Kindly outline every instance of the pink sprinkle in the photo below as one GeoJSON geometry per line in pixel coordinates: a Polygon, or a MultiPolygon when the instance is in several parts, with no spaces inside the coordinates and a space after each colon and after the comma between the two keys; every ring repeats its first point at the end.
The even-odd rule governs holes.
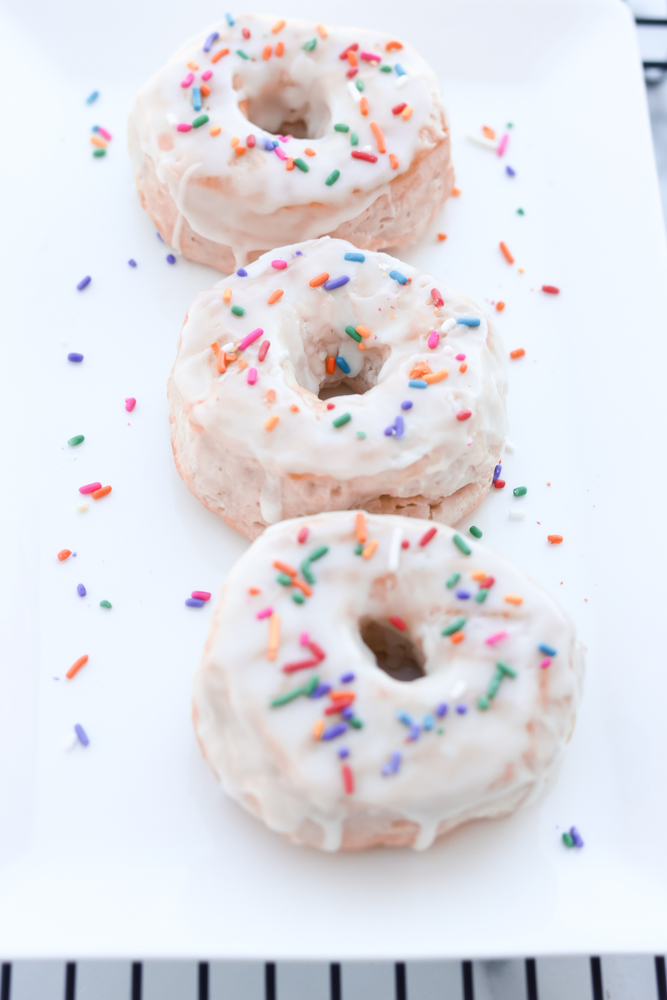
{"type": "Polygon", "coordinates": [[[274,147],[274,151],[278,157],[282,160],[287,160],[287,156],[285,152],[279,147],[274,147]]]}
{"type": "Polygon", "coordinates": [[[257,381],[258,374],[257,369],[253,367],[249,369],[247,376],[247,383],[250,385],[254,385],[257,381]]]}
{"type": "Polygon", "coordinates": [[[379,62],[383,61],[382,60],[380,55],[363,51],[360,52],[360,56],[363,60],[368,61],[375,61],[379,62]]]}
{"type": "Polygon", "coordinates": [[[263,328],[257,328],[240,341],[237,347],[237,350],[243,350],[247,348],[247,347],[261,336],[263,335],[263,328]]]}
{"type": "Polygon", "coordinates": [[[258,356],[258,361],[261,362],[265,359],[267,353],[270,346],[270,341],[266,340],[268,341],[263,341],[259,349],[258,356]]]}
{"type": "Polygon", "coordinates": [[[194,75],[191,71],[181,83],[181,88],[185,88],[189,87],[192,83],[194,79],[194,75]]]}
{"type": "Polygon", "coordinates": [[[439,341],[440,337],[439,333],[436,331],[432,331],[429,335],[428,340],[428,344],[429,348],[434,349],[438,346],[439,341]]]}
{"type": "Polygon", "coordinates": [[[505,133],[501,139],[497,148],[497,154],[500,158],[504,154],[509,140],[509,134],[505,133]]]}
{"type": "Polygon", "coordinates": [[[285,269],[287,266],[287,262],[283,260],[275,260],[271,262],[272,267],[276,269],[285,269]]]}
{"type": "Polygon", "coordinates": [[[256,618],[261,620],[262,619],[269,617],[273,614],[273,610],[270,606],[261,610],[256,614],[256,618]]]}
{"type": "Polygon", "coordinates": [[[207,81],[211,78],[213,74],[212,70],[209,69],[202,73],[202,80],[207,81]]]}
{"type": "Polygon", "coordinates": [[[309,529],[306,527],[302,527],[304,528],[300,529],[297,538],[298,542],[301,544],[305,543],[309,533],[309,529]]]}
{"type": "Polygon", "coordinates": [[[494,645],[508,636],[508,633],[505,631],[501,631],[490,636],[484,641],[488,645],[494,645]]]}
{"type": "Polygon", "coordinates": [[[98,482],[94,482],[79,488],[79,492],[82,494],[89,494],[97,490],[102,488],[102,484],[98,482]]]}
{"type": "Polygon", "coordinates": [[[286,136],[282,135],[278,135],[279,142],[280,141],[284,143],[285,143],[294,137],[291,134],[286,136]]]}
{"type": "Polygon", "coordinates": [[[102,137],[108,141],[112,141],[112,135],[108,131],[103,128],[99,126],[97,130],[102,137]]]}
{"type": "Polygon", "coordinates": [[[300,644],[303,646],[307,646],[309,643],[309,633],[305,632],[302,632],[300,636],[300,644]]]}
{"type": "Polygon", "coordinates": [[[545,669],[549,667],[550,666],[552,661],[549,657],[545,657],[541,662],[540,665],[541,669],[545,669]]]}
{"type": "Polygon", "coordinates": [[[211,592],[198,591],[194,591],[190,594],[192,598],[206,601],[210,600],[211,596],[211,592]]]}
{"type": "Polygon", "coordinates": [[[136,398],[132,397],[125,398],[125,408],[127,412],[131,412],[135,408],[136,404],[136,398]]]}
{"type": "Polygon", "coordinates": [[[466,357],[467,356],[463,353],[461,353],[456,355],[456,360],[460,361],[464,361],[466,357]]]}
{"type": "Polygon", "coordinates": [[[456,418],[459,421],[464,421],[470,418],[473,413],[469,410],[462,410],[457,413],[456,418]]]}
{"type": "Polygon", "coordinates": [[[248,134],[246,141],[246,148],[254,148],[256,143],[256,138],[254,134],[248,134]]]}
{"type": "Polygon", "coordinates": [[[192,128],[193,127],[189,124],[185,123],[182,123],[177,125],[177,130],[180,132],[189,132],[192,128]]]}

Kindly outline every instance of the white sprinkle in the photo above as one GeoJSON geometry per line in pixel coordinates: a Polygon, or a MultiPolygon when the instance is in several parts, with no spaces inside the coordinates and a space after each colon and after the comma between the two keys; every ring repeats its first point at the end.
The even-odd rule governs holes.
{"type": "Polygon", "coordinates": [[[222,346],[221,351],[228,353],[233,353],[235,349],[235,345],[234,342],[229,342],[222,346]]]}
{"type": "Polygon", "coordinates": [[[349,81],[347,87],[348,91],[350,95],[356,103],[360,102],[362,95],[358,89],[353,81],[349,81]]]}
{"type": "Polygon", "coordinates": [[[454,318],[449,318],[443,322],[441,328],[441,332],[446,333],[457,325],[457,320],[454,318]]]}
{"type": "Polygon", "coordinates": [[[63,745],[63,750],[66,752],[71,752],[78,743],[78,736],[74,730],[63,745]]]}
{"type": "Polygon", "coordinates": [[[407,83],[410,77],[406,74],[405,74],[397,78],[395,85],[396,89],[402,89],[407,83]]]}
{"type": "Polygon", "coordinates": [[[178,120],[176,116],[172,113],[168,113],[166,116],[166,119],[169,125],[174,126],[177,124],[178,120]]]}
{"type": "Polygon", "coordinates": [[[80,502],[76,504],[76,510],[81,513],[85,512],[89,509],[89,505],[85,503],[81,502],[80,502]]]}
{"type": "Polygon", "coordinates": [[[317,352],[317,355],[320,360],[325,360],[328,355],[326,350],[321,350],[317,352]]]}
{"type": "Polygon", "coordinates": [[[524,519],[526,515],[526,509],[514,509],[510,508],[509,513],[509,518],[512,520],[519,521],[524,519]]]}
{"type": "Polygon", "coordinates": [[[454,350],[450,345],[446,345],[443,350],[443,353],[448,356],[452,356],[454,352],[454,350]]]}
{"type": "Polygon", "coordinates": [[[459,679],[453,686],[450,693],[450,698],[455,699],[460,698],[464,694],[467,689],[467,685],[465,681],[459,679]]]}
{"type": "Polygon", "coordinates": [[[497,152],[497,144],[495,141],[475,135],[469,134],[466,137],[470,142],[479,146],[494,152],[497,152]]]}
{"type": "Polygon", "coordinates": [[[403,528],[399,527],[395,527],[393,531],[390,543],[388,563],[388,568],[390,572],[398,571],[399,565],[401,545],[403,538],[403,528]]]}
{"type": "Polygon", "coordinates": [[[505,442],[505,452],[508,454],[514,454],[516,450],[515,445],[511,442],[509,440],[505,442]]]}
{"type": "Polygon", "coordinates": [[[366,145],[362,148],[364,152],[371,153],[373,148],[370,144],[366,145]]]}

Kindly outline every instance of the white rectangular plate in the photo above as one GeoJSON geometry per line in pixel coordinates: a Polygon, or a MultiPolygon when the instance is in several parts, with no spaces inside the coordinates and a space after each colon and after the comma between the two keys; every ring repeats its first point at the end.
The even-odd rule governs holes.
{"type": "Polygon", "coordinates": [[[219,3],[92,2],[85,7],[42,2],[37,20],[33,5],[15,5],[0,21],[0,69],[3,75],[3,338],[0,401],[3,415],[2,578],[3,653],[0,680],[0,954],[7,957],[400,958],[660,951],[667,947],[665,641],[667,561],[664,509],[667,258],[638,57],[629,13],[617,0],[476,0],[407,4],[394,0],[344,1],[316,12],[306,0],[286,0],[276,13],[380,28],[414,43],[440,75],[451,120],[460,195],[407,258],[488,304],[507,302],[496,318],[508,350],[524,346],[527,356],[511,364],[510,435],[517,451],[505,460],[506,491],[493,491],[474,517],[487,543],[509,556],[564,602],[588,648],[588,676],[577,728],[558,784],[547,801],[510,819],[468,826],[424,854],[394,849],[333,857],[289,846],[223,797],[198,752],[190,722],[189,693],[211,613],[183,607],[192,588],[216,591],[248,543],[198,505],[175,473],[170,450],[165,385],[183,315],[196,293],[220,276],[180,259],[173,267],[136,197],[124,142],[125,121],[136,90],[182,40],[222,14],[219,3]],[[514,122],[505,159],[465,141],[466,133],[514,122]],[[78,485],[96,480],[113,485],[112,495],[77,514],[78,485]],[[106,159],[93,160],[88,135],[96,122],[114,134],[106,159]],[[511,487],[528,485],[525,522],[510,521],[511,487]],[[559,832],[575,823],[586,840],[584,850],[565,850],[559,832]],[[90,747],[62,750],[75,721],[87,728],[90,747]],[[91,659],[74,684],[62,683],[64,671],[84,652],[91,659]],[[500,239],[515,253],[512,268],[499,253],[500,239]],[[71,349],[85,353],[83,365],[67,364],[71,349]],[[82,295],[74,286],[87,273],[94,280],[82,295]],[[63,564],[55,558],[64,546],[78,553],[63,564]],[[561,287],[559,297],[540,292],[544,282],[561,287]],[[79,432],[87,441],[75,450],[66,441],[79,432]],[[548,546],[550,532],[564,534],[562,546],[548,546]],[[95,88],[102,94],[92,107],[83,100],[95,88]],[[128,395],[139,400],[131,415],[123,407],[128,395]]]}

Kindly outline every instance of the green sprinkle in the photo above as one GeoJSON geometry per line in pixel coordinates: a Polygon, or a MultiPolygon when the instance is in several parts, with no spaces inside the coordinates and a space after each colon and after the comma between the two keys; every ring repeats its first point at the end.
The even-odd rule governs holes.
{"type": "Polygon", "coordinates": [[[480,604],[485,601],[489,593],[488,589],[484,588],[480,588],[478,592],[475,597],[475,601],[480,604]]]}
{"type": "Polygon", "coordinates": [[[469,528],[470,534],[477,538],[481,538],[483,533],[482,533],[481,529],[474,525],[469,528]]]}
{"type": "Polygon", "coordinates": [[[202,114],[195,119],[192,123],[192,128],[197,128],[205,124],[209,121],[209,116],[206,114],[202,114]]]}
{"type": "Polygon", "coordinates": [[[82,443],[85,439],[83,435],[76,435],[68,440],[68,445],[73,447],[78,445],[82,443]]]}
{"type": "Polygon", "coordinates": [[[490,703],[488,697],[482,696],[477,700],[477,705],[480,710],[486,710],[490,707],[490,703]]]}
{"type": "Polygon", "coordinates": [[[487,697],[492,700],[496,695],[498,691],[500,684],[502,680],[502,673],[496,672],[493,677],[489,685],[487,692],[487,697]]]}
{"type": "Polygon", "coordinates": [[[239,49],[235,51],[239,56],[248,61],[249,57],[243,50],[239,49]]]}
{"type": "Polygon", "coordinates": [[[284,573],[280,573],[276,579],[278,583],[284,586],[291,586],[292,578],[288,575],[284,573]]]}
{"type": "Polygon", "coordinates": [[[517,676],[517,672],[512,668],[508,665],[502,661],[497,661],[496,666],[498,670],[502,675],[514,678],[517,676]]]}
{"type": "Polygon", "coordinates": [[[437,733],[441,735],[445,732],[444,728],[438,727],[436,731],[437,733]]]}
{"type": "Polygon", "coordinates": [[[361,555],[363,551],[363,545],[360,543],[358,543],[354,550],[356,555],[361,555]]]}
{"type": "Polygon", "coordinates": [[[358,431],[357,430],[356,435],[359,439],[365,439],[366,437],[366,432],[362,431],[358,431]]]}
{"type": "Polygon", "coordinates": [[[363,723],[360,719],[353,715],[348,721],[351,726],[356,729],[360,729],[363,728],[363,723]]]}
{"type": "Polygon", "coordinates": [[[525,211],[522,208],[518,208],[520,209],[517,209],[517,214],[522,215],[522,216],[525,215],[525,211]]]}
{"type": "Polygon", "coordinates": [[[295,158],[294,163],[298,168],[304,172],[309,172],[309,167],[307,163],[301,158],[295,158]]]}
{"type": "Polygon", "coordinates": [[[305,686],[305,691],[308,696],[313,692],[320,682],[319,677],[315,676],[309,680],[305,686]]]}
{"type": "Polygon", "coordinates": [[[350,136],[350,142],[352,146],[357,146],[359,141],[358,135],[356,132],[352,132],[350,136]]]}
{"type": "Polygon", "coordinates": [[[106,156],[106,149],[100,148],[94,150],[92,155],[97,158],[106,156]]]}
{"type": "Polygon", "coordinates": [[[313,38],[305,43],[302,47],[303,50],[308,51],[313,51],[315,48],[317,43],[317,39],[313,38]]]}
{"type": "Polygon", "coordinates": [[[442,630],[441,636],[449,636],[462,629],[466,623],[466,617],[458,617],[442,630]]]}
{"type": "Polygon", "coordinates": [[[513,128],[513,122],[508,122],[506,125],[507,128],[513,128]]]}
{"type": "Polygon", "coordinates": [[[455,572],[450,576],[446,582],[446,587],[449,589],[453,589],[459,581],[461,577],[461,573],[455,572]]]}
{"type": "Polygon", "coordinates": [[[350,127],[346,124],[338,123],[334,125],[334,130],[340,132],[346,133],[350,131],[350,127]]]}
{"type": "Polygon", "coordinates": [[[516,497],[520,497],[526,495],[527,491],[527,487],[518,487],[513,489],[513,495],[516,497]]]}
{"type": "Polygon", "coordinates": [[[335,183],[340,176],[340,172],[338,169],[334,169],[327,178],[325,182],[326,185],[331,186],[335,183]]]}
{"type": "Polygon", "coordinates": [[[333,420],[333,425],[336,429],[348,423],[352,419],[350,413],[346,413],[333,420]]]}
{"type": "Polygon", "coordinates": [[[379,67],[380,71],[387,73],[392,71],[392,67],[388,64],[384,64],[379,67]]]}
{"type": "Polygon", "coordinates": [[[358,79],[354,82],[356,82],[356,86],[359,92],[363,92],[364,88],[364,85],[362,79],[358,79]]]}
{"type": "Polygon", "coordinates": [[[310,562],[315,561],[319,559],[328,553],[329,549],[328,545],[322,545],[317,548],[309,555],[308,560],[310,562]]]}
{"type": "Polygon", "coordinates": [[[302,593],[296,591],[292,594],[292,598],[295,603],[300,605],[305,603],[305,598],[302,593]]]}
{"type": "Polygon", "coordinates": [[[113,607],[112,606],[110,602],[106,600],[102,600],[100,603],[100,607],[107,608],[105,609],[110,609],[113,607]]]}
{"type": "Polygon", "coordinates": [[[345,330],[348,335],[357,342],[361,342],[362,338],[360,334],[358,334],[355,328],[351,326],[346,326],[345,330]]]}
{"type": "Polygon", "coordinates": [[[243,316],[246,312],[244,308],[236,305],[231,307],[231,311],[234,315],[239,316],[243,316]]]}
{"type": "Polygon", "coordinates": [[[301,696],[309,696],[319,683],[319,677],[312,677],[308,683],[274,699],[270,703],[270,707],[280,707],[301,696]]]}
{"type": "Polygon", "coordinates": [[[472,550],[471,549],[463,538],[458,534],[453,534],[453,542],[463,555],[471,555],[472,550]]]}
{"type": "Polygon", "coordinates": [[[570,833],[566,831],[562,835],[562,839],[566,847],[570,848],[574,846],[574,841],[570,833]]]}
{"type": "Polygon", "coordinates": [[[310,584],[315,584],[316,581],[314,576],[310,569],[310,564],[308,558],[302,562],[301,567],[302,573],[306,581],[310,584]]]}

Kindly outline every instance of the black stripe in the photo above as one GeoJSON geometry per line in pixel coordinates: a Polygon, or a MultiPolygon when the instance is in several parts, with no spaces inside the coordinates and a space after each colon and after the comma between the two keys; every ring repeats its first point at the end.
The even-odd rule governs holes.
{"type": "Polygon", "coordinates": [[[635,24],[642,26],[658,26],[667,27],[667,18],[649,18],[639,17],[635,19],[635,24]]]}
{"type": "Polygon", "coordinates": [[[600,957],[591,957],[590,960],[591,976],[593,1000],[604,1000],[602,975],[601,962],[600,957]]]}
{"type": "Polygon", "coordinates": [[[11,984],[11,963],[3,963],[2,967],[0,983],[0,1000],[10,1000],[11,984]]]}
{"type": "Polygon", "coordinates": [[[658,1000],[667,1000],[667,977],[665,959],[663,956],[655,956],[655,966],[656,980],[658,1000]]]}
{"type": "Polygon", "coordinates": [[[341,1000],[341,969],[339,963],[332,963],[330,966],[330,1000],[341,1000]]]}
{"type": "Polygon", "coordinates": [[[395,963],[395,1000],[407,1000],[406,974],[405,963],[395,963]]]}
{"type": "Polygon", "coordinates": [[[265,1000],[276,1000],[276,972],[275,963],[265,963],[265,1000]]]}
{"type": "Polygon", "coordinates": [[[667,70],[667,61],[643,61],[643,69],[654,69],[667,70]]]}
{"type": "Polygon", "coordinates": [[[198,1000],[209,1000],[209,963],[201,962],[198,967],[198,1000]]]}
{"type": "Polygon", "coordinates": [[[474,1000],[473,966],[471,961],[462,961],[462,968],[463,1000],[474,1000]]]}
{"type": "Polygon", "coordinates": [[[525,959],[526,992],[527,996],[527,1000],[539,1000],[538,995],[538,991],[536,965],[535,959],[525,959]]]}
{"type": "Polygon", "coordinates": [[[131,1000],[142,1000],[142,964],[136,962],[132,964],[131,989],[131,1000]]]}
{"type": "Polygon", "coordinates": [[[76,963],[66,963],[64,1000],[75,1000],[76,994],[76,963]]]}

